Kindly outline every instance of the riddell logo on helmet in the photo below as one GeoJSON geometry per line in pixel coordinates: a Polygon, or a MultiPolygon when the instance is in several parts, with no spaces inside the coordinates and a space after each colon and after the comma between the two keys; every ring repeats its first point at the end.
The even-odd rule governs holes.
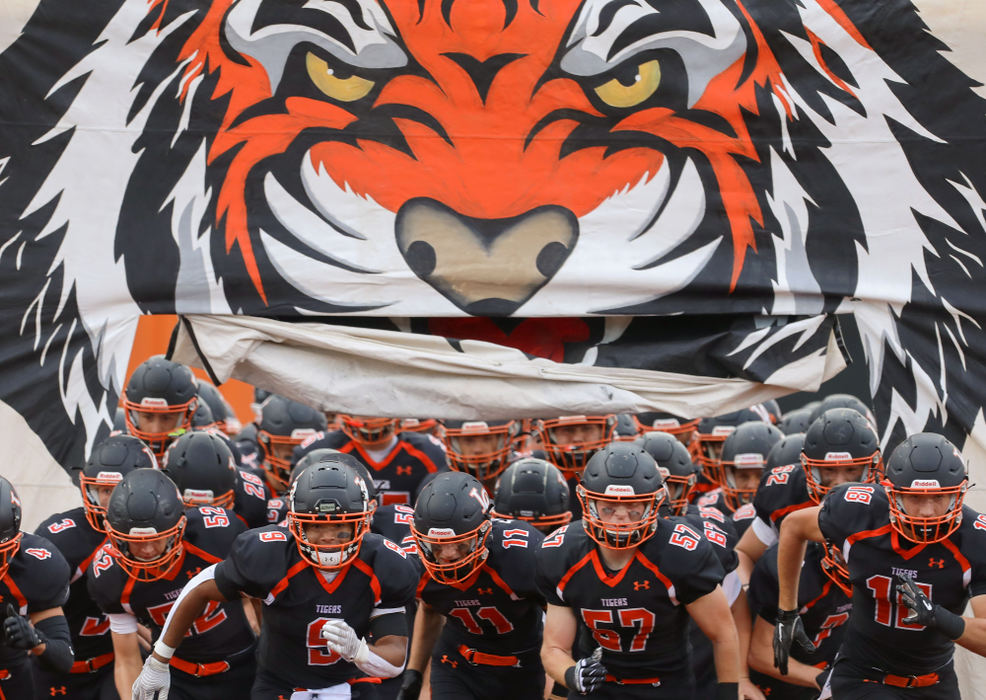
{"type": "Polygon", "coordinates": [[[825,455],[825,461],[849,461],[853,459],[852,455],[848,452],[827,452],[825,455]]]}
{"type": "Polygon", "coordinates": [[[735,426],[715,426],[711,434],[715,436],[727,436],[731,434],[736,430],[735,426]]]}
{"type": "Polygon", "coordinates": [[[456,534],[454,530],[450,528],[429,528],[428,532],[428,536],[433,537],[448,537],[453,536],[456,534]]]}
{"type": "Polygon", "coordinates": [[[626,485],[611,485],[613,484],[607,486],[604,492],[605,495],[620,496],[631,496],[636,495],[632,486],[626,485]]]}
{"type": "Polygon", "coordinates": [[[485,421],[472,421],[463,423],[461,430],[464,433],[478,433],[486,431],[490,428],[485,421]]]}
{"type": "Polygon", "coordinates": [[[293,440],[303,440],[310,437],[314,436],[317,431],[309,428],[298,428],[293,430],[292,431],[290,437],[293,440]]]}
{"type": "Polygon", "coordinates": [[[183,492],[182,499],[187,502],[203,503],[212,501],[214,496],[212,490],[206,490],[186,488],[183,492]]]}
{"type": "Polygon", "coordinates": [[[940,484],[938,480],[932,479],[917,479],[912,481],[910,488],[940,488],[940,484]]]}
{"type": "Polygon", "coordinates": [[[123,477],[121,473],[112,471],[100,471],[96,476],[96,481],[107,482],[111,482],[116,483],[122,481],[123,477]]]}
{"type": "Polygon", "coordinates": [[[733,462],[736,467],[760,467],[764,465],[765,460],[763,455],[758,453],[743,453],[735,455],[733,462]]]}
{"type": "Polygon", "coordinates": [[[153,397],[144,397],[139,404],[141,407],[158,408],[167,408],[169,404],[166,399],[153,397]]]}
{"type": "Polygon", "coordinates": [[[663,419],[655,419],[652,424],[652,427],[659,429],[665,429],[681,427],[681,423],[677,419],[671,418],[667,418],[663,419]]]}

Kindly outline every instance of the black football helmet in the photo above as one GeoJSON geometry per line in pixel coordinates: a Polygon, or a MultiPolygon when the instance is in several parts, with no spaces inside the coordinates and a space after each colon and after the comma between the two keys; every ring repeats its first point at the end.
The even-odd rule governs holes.
{"type": "Polygon", "coordinates": [[[832,408],[819,415],[809,427],[805,435],[801,461],[804,466],[809,494],[815,503],[819,503],[833,486],[846,481],[872,482],[877,480],[882,465],[878,436],[870,421],[853,408],[832,408]],[[844,471],[847,478],[830,483],[822,470],[838,469],[844,471]]]}
{"type": "Polygon", "coordinates": [[[493,502],[493,517],[524,520],[545,533],[570,522],[572,514],[569,508],[570,491],[567,482],[557,467],[543,459],[528,457],[512,462],[501,475],[495,486],[493,502]]]}
{"type": "Polygon", "coordinates": [[[396,418],[361,416],[346,414],[338,414],[340,428],[345,435],[359,444],[368,444],[378,443],[388,439],[396,433],[400,425],[400,420],[396,418]]]}
{"type": "Polygon", "coordinates": [[[161,458],[168,444],[174,435],[190,429],[192,417],[198,404],[196,379],[189,368],[159,355],[151,357],[136,368],[128,381],[124,391],[123,404],[128,432],[143,440],[154,452],[157,457],[161,458]],[[141,430],[140,413],[175,416],[175,425],[165,430],[141,430]]]}
{"type": "Polygon", "coordinates": [[[961,525],[964,496],[969,487],[966,464],[957,448],[943,436],[932,433],[918,433],[907,438],[893,450],[886,464],[886,478],[882,482],[888,494],[891,525],[908,540],[919,543],[932,543],[944,540],[961,525]],[[941,514],[923,515],[908,513],[903,499],[907,496],[927,496],[946,495],[950,497],[946,512],[941,514]]]}
{"type": "Polygon", "coordinates": [[[326,419],[322,412],[306,405],[278,395],[270,395],[261,406],[261,417],[257,432],[257,441],[262,461],[261,465],[268,477],[272,490],[281,493],[288,488],[290,481],[292,449],[306,439],[327,428],[326,419]]]}
{"type": "Polygon", "coordinates": [[[726,503],[734,511],[743,505],[752,502],[757,490],[755,486],[751,488],[741,488],[736,484],[736,470],[757,470],[757,483],[767,465],[769,454],[772,448],[782,440],[784,436],[782,432],[772,424],[762,421],[748,421],[738,426],[725,440],[721,454],[722,478],[721,484],[726,503]]]}
{"type": "Polygon", "coordinates": [[[634,441],[639,435],[641,431],[641,426],[634,414],[624,413],[614,415],[613,441],[634,441]]]}
{"type": "Polygon", "coordinates": [[[421,561],[430,576],[439,583],[454,584],[464,581],[482,566],[488,555],[486,544],[491,528],[491,502],[480,481],[468,473],[452,471],[439,474],[422,489],[415,504],[411,530],[419,551],[421,561]],[[445,554],[450,548],[455,552],[453,559],[445,554]]]}
{"type": "MultiPolygon", "coordinates": [[[[331,448],[318,448],[306,453],[299,459],[292,469],[291,476],[291,485],[305,469],[331,455],[342,454],[339,450],[331,448]]],[[[369,470],[357,457],[346,462],[364,479],[370,498],[372,507],[376,508],[376,491],[374,482],[369,470]]]]}
{"type": "Polygon", "coordinates": [[[205,430],[218,429],[211,409],[208,404],[200,400],[197,405],[191,420],[191,429],[196,430],[205,430]]]}
{"type": "Polygon", "coordinates": [[[11,560],[19,550],[22,537],[20,528],[22,517],[22,509],[21,502],[11,482],[0,475],[0,579],[6,576],[11,560]]]}
{"type": "Polygon", "coordinates": [[[669,433],[673,435],[687,447],[691,442],[699,423],[699,419],[687,419],[662,412],[648,412],[637,414],[637,419],[643,432],[657,431],[669,433]]]}
{"type": "Polygon", "coordinates": [[[210,409],[216,428],[228,435],[232,435],[239,431],[241,426],[236,418],[232,408],[216,386],[201,380],[197,380],[197,393],[200,404],[206,404],[210,409]]]}
{"type": "Polygon", "coordinates": [[[583,510],[583,523],[586,533],[600,545],[616,549],[635,547],[653,535],[657,528],[658,510],[668,495],[661,474],[654,458],[637,443],[617,442],[600,449],[589,460],[582,474],[581,483],[575,488],[583,510]],[[627,522],[613,522],[610,512],[622,507],[626,510],[627,522]]]}
{"type": "Polygon", "coordinates": [[[137,469],[157,469],[159,465],[155,455],[145,443],[135,436],[121,433],[111,435],[94,447],[88,460],[81,470],[80,479],[80,490],[87,520],[93,528],[101,532],[106,532],[105,518],[106,510],[101,504],[98,491],[100,487],[112,488],[122,481],[125,475],[137,469]]]}
{"type": "Polygon", "coordinates": [[[849,408],[855,410],[864,416],[871,424],[875,425],[876,421],[870,407],[863,401],[857,397],[850,394],[839,393],[830,395],[821,400],[817,405],[812,406],[809,423],[813,422],[826,411],[833,408],[849,408]]]}
{"type": "Polygon", "coordinates": [[[800,408],[795,410],[785,413],[777,425],[780,430],[787,435],[805,432],[811,423],[811,409],[807,408],[800,408]]]}
{"type": "Polygon", "coordinates": [[[697,483],[699,468],[692,460],[689,450],[671,433],[660,431],[650,431],[643,434],[637,442],[656,462],[665,484],[668,494],[668,505],[674,515],[684,515],[688,506],[690,495],[697,483]]]}
{"type": "Polygon", "coordinates": [[[721,463],[721,453],[726,439],[740,424],[752,421],[770,421],[767,412],[755,406],[746,409],[699,420],[693,442],[690,446],[694,459],[699,465],[706,478],[712,483],[721,484],[724,480],[721,463]]]}
{"type": "Polygon", "coordinates": [[[165,454],[161,467],[177,487],[186,506],[212,505],[232,509],[235,501],[236,470],[235,459],[226,441],[215,431],[195,431],[182,435],[171,444],[165,454]]]}
{"type": "Polygon", "coordinates": [[[359,461],[351,455],[342,453],[325,455],[302,470],[292,485],[289,495],[288,527],[295,539],[301,556],[318,568],[326,570],[338,570],[353,561],[359,552],[363,538],[369,530],[373,509],[368,484],[358,471],[359,461]],[[329,543],[321,543],[311,536],[309,529],[314,526],[340,526],[349,528],[348,536],[335,538],[329,543]]]}
{"type": "Polygon", "coordinates": [[[110,544],[120,566],[131,578],[142,581],[153,581],[165,577],[182,556],[183,548],[182,540],[186,524],[185,506],[175,484],[162,472],[156,469],[141,468],[128,472],[113,490],[107,509],[105,520],[110,544]],[[156,544],[156,549],[144,550],[156,544]]]}
{"type": "Polygon", "coordinates": [[[561,470],[567,479],[576,478],[584,468],[591,456],[598,450],[612,441],[616,418],[612,415],[599,415],[593,416],[573,415],[543,420],[537,425],[540,440],[549,460],[561,470]]]}
{"type": "Polygon", "coordinates": [[[804,433],[795,433],[787,435],[774,445],[768,454],[766,469],[770,470],[776,467],[796,465],[800,467],[804,441],[804,433]]]}
{"type": "Polygon", "coordinates": [[[399,427],[400,432],[416,432],[430,434],[434,434],[440,425],[439,420],[432,418],[404,418],[400,420],[399,427]]]}
{"type": "Polygon", "coordinates": [[[472,421],[448,420],[443,422],[443,440],[449,465],[452,469],[469,473],[484,483],[490,482],[502,473],[507,466],[512,451],[516,446],[520,424],[515,420],[499,421],[490,421],[476,420],[472,421]]]}

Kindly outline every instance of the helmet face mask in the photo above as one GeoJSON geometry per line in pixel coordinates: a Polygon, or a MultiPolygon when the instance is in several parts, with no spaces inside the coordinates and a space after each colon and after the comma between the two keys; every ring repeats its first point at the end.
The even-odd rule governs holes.
{"type": "Polygon", "coordinates": [[[361,444],[376,444],[389,439],[396,433],[399,422],[396,418],[357,416],[345,414],[340,414],[340,428],[349,438],[361,444]]]}
{"type": "Polygon", "coordinates": [[[23,534],[20,529],[22,517],[22,507],[21,502],[12,484],[5,478],[0,475],[0,579],[6,574],[12,559],[18,552],[23,534]]]}
{"type": "Polygon", "coordinates": [[[270,395],[261,406],[261,418],[258,425],[257,438],[262,467],[266,473],[271,486],[280,494],[290,487],[291,461],[294,448],[309,438],[326,429],[326,421],[323,413],[313,408],[278,395],[270,395]]]}
{"type": "Polygon", "coordinates": [[[87,520],[94,529],[106,533],[105,517],[107,510],[104,500],[108,502],[113,489],[121,482],[126,474],[136,469],[143,468],[158,469],[157,458],[148,446],[137,437],[126,434],[119,434],[110,436],[95,446],[87,462],[82,468],[79,479],[83,504],[87,520]]]}
{"type": "Polygon", "coordinates": [[[486,481],[494,479],[501,474],[507,465],[511,450],[515,447],[518,430],[517,421],[508,421],[499,423],[482,421],[449,422],[445,425],[443,436],[448,461],[451,468],[471,474],[481,481],[486,481]]]}
{"type": "Polygon", "coordinates": [[[421,560],[429,574],[435,581],[445,584],[454,584],[463,582],[475,573],[485,561],[489,553],[486,544],[492,526],[490,520],[486,520],[476,529],[457,535],[452,528],[429,528],[427,532],[422,532],[412,527],[412,533],[421,556],[421,560]]]}
{"type": "Polygon", "coordinates": [[[720,460],[721,468],[721,485],[726,503],[733,511],[753,501],[760,482],[760,478],[768,462],[768,456],[773,448],[785,438],[782,432],[770,423],[758,420],[744,422],[736,427],[724,442],[720,460]]]}
{"type": "Polygon", "coordinates": [[[878,479],[882,466],[878,436],[868,419],[853,408],[837,407],[824,411],[811,424],[805,434],[800,460],[804,468],[809,495],[815,503],[819,503],[834,486],[852,481],[863,483],[873,483],[878,479]]]}
{"type": "Polygon", "coordinates": [[[147,443],[158,457],[162,456],[167,445],[174,436],[190,429],[192,418],[198,403],[196,382],[190,369],[184,365],[170,361],[161,356],[154,356],[139,365],[134,371],[127,383],[122,400],[127,431],[147,443]]]}
{"type": "Polygon", "coordinates": [[[550,461],[556,465],[568,479],[577,477],[593,454],[611,442],[615,425],[615,417],[610,415],[603,416],[568,416],[543,420],[538,428],[543,448],[547,453],[550,461]]]}
{"type": "Polygon", "coordinates": [[[846,596],[851,598],[852,594],[852,588],[849,570],[841,551],[836,546],[828,542],[824,542],[824,554],[821,563],[821,567],[826,576],[837,586],[841,589],[846,596]]]}
{"type": "Polygon", "coordinates": [[[159,533],[154,527],[142,528],[132,528],[126,533],[116,530],[110,524],[108,531],[110,545],[120,567],[133,579],[146,582],[157,580],[166,576],[174,565],[182,559],[183,551],[182,540],[186,524],[186,518],[183,514],[177,524],[159,533]],[[150,552],[145,555],[144,550],[150,552]]]}

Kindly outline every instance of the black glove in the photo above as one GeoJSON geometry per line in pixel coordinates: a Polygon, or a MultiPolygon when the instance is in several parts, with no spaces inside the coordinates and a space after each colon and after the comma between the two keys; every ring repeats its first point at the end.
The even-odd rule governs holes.
{"type": "Polygon", "coordinates": [[[807,652],[815,651],[815,647],[807,635],[797,610],[779,610],[776,619],[773,643],[774,664],[784,676],[788,674],[788,662],[792,643],[796,642],[807,652]]]}
{"type": "Polygon", "coordinates": [[[410,669],[406,669],[402,675],[401,689],[396,700],[418,700],[419,695],[422,688],[423,677],[421,671],[410,669]]]}
{"type": "Polygon", "coordinates": [[[12,604],[7,603],[6,617],[3,623],[3,635],[4,643],[10,648],[24,650],[29,650],[39,645],[43,641],[28,619],[18,614],[12,604]]]}
{"type": "Polygon", "coordinates": [[[573,690],[580,694],[585,695],[594,691],[605,681],[607,671],[601,662],[601,648],[597,648],[591,656],[581,659],[573,666],[567,669],[565,673],[565,684],[569,690],[573,690]]]}
{"type": "Polygon", "coordinates": [[[910,624],[919,624],[939,631],[950,639],[954,640],[960,638],[964,631],[965,622],[961,616],[957,615],[937,604],[933,604],[909,574],[898,573],[896,576],[898,581],[898,590],[905,604],[911,611],[908,616],[904,618],[904,622],[910,624]]]}

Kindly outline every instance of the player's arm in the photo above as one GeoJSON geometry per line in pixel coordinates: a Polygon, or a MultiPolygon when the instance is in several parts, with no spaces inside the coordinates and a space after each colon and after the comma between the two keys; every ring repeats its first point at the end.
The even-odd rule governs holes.
{"type": "Polygon", "coordinates": [[[981,656],[986,656],[986,594],[973,596],[970,601],[974,618],[963,617],[965,626],[961,636],[956,639],[956,643],[981,656]]]}
{"type": "Polygon", "coordinates": [[[719,698],[737,697],[741,669],[738,638],[727,598],[721,587],[721,585],[685,606],[692,619],[713,645],[714,662],[719,685],[719,698]]]}
{"type": "Polygon", "coordinates": [[[58,606],[30,612],[27,617],[21,616],[11,604],[7,602],[4,621],[0,629],[0,637],[6,647],[27,652],[38,657],[41,664],[47,669],[56,673],[68,673],[72,666],[74,660],[69,629],[61,607],[58,606]]]}
{"type": "Polygon", "coordinates": [[[986,656],[986,594],[974,595],[970,601],[974,617],[960,616],[932,602],[911,577],[898,574],[898,591],[911,612],[904,620],[908,623],[917,623],[935,629],[960,645],[981,656],[986,656]]]}
{"type": "Polygon", "coordinates": [[[791,658],[788,662],[788,674],[783,676],[774,665],[772,643],[775,626],[758,615],[753,622],[753,629],[748,658],[750,668],[788,683],[805,687],[817,688],[816,679],[820,674],[819,669],[808,665],[791,658]]]}
{"type": "Polygon", "coordinates": [[[548,604],[544,628],[541,655],[543,665],[546,673],[558,683],[565,684],[565,672],[577,663],[571,653],[576,636],[577,622],[573,609],[567,607],[548,604]]]}
{"type": "Polygon", "coordinates": [[[411,648],[408,664],[408,670],[423,673],[427,665],[436,641],[441,631],[443,622],[442,615],[422,600],[419,599],[417,613],[415,617],[411,648]]]}
{"type": "MultiPolygon", "coordinates": [[[[735,548],[739,563],[737,569],[741,581],[744,585],[748,583],[754,566],[761,557],[768,547],[755,533],[755,529],[753,525],[746,529],[735,548]]],[[[758,521],[754,520],[754,524],[758,521]]]]}
{"type": "Polygon", "coordinates": [[[140,654],[137,636],[137,621],[135,617],[127,613],[108,614],[111,627],[111,634],[114,656],[114,666],[113,670],[115,687],[120,698],[130,698],[132,686],[141,672],[142,662],[140,654]]]}
{"type": "Polygon", "coordinates": [[[749,680],[748,665],[742,662],[747,658],[752,631],[751,613],[745,589],[741,588],[730,606],[733,620],[736,628],[740,663],[740,674],[739,681],[741,697],[757,700],[763,700],[763,695],[753,682],[749,680]]]}
{"type": "Polygon", "coordinates": [[[778,611],[774,631],[773,648],[774,664],[784,676],[789,673],[790,647],[796,642],[807,651],[814,651],[814,646],[805,633],[798,611],[797,597],[800,581],[800,575],[808,541],[824,542],[824,538],[818,523],[818,517],[822,507],[818,506],[796,511],[787,516],[781,526],[777,554],[778,588],[778,611]]]}

